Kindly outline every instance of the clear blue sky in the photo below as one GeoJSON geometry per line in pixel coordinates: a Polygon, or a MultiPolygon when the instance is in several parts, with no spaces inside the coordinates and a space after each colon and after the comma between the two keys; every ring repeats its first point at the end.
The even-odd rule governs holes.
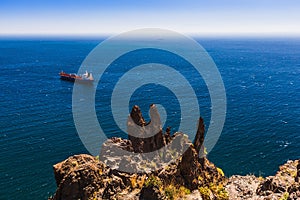
{"type": "Polygon", "coordinates": [[[163,28],[185,33],[193,33],[203,35],[215,34],[219,35],[234,34],[284,35],[300,35],[300,0],[151,0],[77,0],[54,0],[50,1],[36,0],[20,1],[22,0],[0,0],[0,34],[69,34],[73,35],[86,34],[117,33],[140,28],[163,28]]]}

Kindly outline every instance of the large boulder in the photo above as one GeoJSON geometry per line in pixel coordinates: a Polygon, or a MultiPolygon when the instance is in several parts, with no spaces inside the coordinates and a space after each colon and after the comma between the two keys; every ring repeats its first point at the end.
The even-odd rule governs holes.
{"type": "Polygon", "coordinates": [[[57,185],[58,187],[56,192],[52,200],[58,200],[89,199],[93,194],[95,192],[102,188],[106,187],[106,183],[103,179],[109,174],[109,169],[101,162],[100,162],[92,156],[83,154],[81,155],[76,155],[69,158],[68,159],[53,166],[57,185]]]}

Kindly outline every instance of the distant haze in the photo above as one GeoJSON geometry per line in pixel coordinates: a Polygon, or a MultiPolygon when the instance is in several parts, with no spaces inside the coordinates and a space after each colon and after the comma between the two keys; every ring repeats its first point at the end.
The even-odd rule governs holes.
{"type": "Polygon", "coordinates": [[[149,1],[127,0],[91,0],[87,1],[79,0],[77,1],[65,0],[60,1],[54,0],[50,2],[34,0],[25,1],[19,0],[12,1],[8,0],[2,0],[0,3],[0,35],[78,35],[113,34],[140,28],[159,28],[168,29],[183,33],[187,33],[199,35],[257,35],[300,36],[300,1],[296,0],[186,0],[157,0],[149,1]]]}

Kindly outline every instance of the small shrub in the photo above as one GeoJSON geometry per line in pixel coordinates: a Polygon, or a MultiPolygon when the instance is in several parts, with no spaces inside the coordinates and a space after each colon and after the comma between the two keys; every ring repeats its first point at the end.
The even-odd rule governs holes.
{"type": "Polygon", "coordinates": [[[260,176],[258,178],[259,181],[263,181],[264,179],[264,177],[260,176]]]}
{"type": "Polygon", "coordinates": [[[187,188],[183,186],[180,186],[179,190],[179,194],[187,195],[192,193],[191,192],[188,188],[187,188]]]}
{"type": "Polygon", "coordinates": [[[198,181],[202,183],[204,180],[204,179],[200,174],[198,177],[198,181]]]}
{"type": "Polygon", "coordinates": [[[289,193],[287,192],[286,191],[280,199],[281,200],[288,200],[289,196],[289,193]]]}
{"type": "Polygon", "coordinates": [[[204,200],[210,200],[211,191],[210,190],[206,185],[205,187],[201,187],[200,186],[199,191],[201,195],[204,200]]]}
{"type": "Polygon", "coordinates": [[[229,199],[229,195],[228,193],[222,184],[217,185],[212,183],[209,186],[210,191],[215,195],[218,200],[227,200],[229,199]]]}
{"type": "Polygon", "coordinates": [[[229,199],[229,195],[225,188],[223,186],[219,186],[217,189],[217,196],[216,194],[217,198],[217,199],[222,200],[228,200],[229,199]]]}
{"type": "Polygon", "coordinates": [[[144,183],[146,187],[152,186],[156,186],[161,187],[162,185],[162,183],[160,179],[154,176],[152,176],[148,177],[148,179],[144,182],[146,183],[144,183]]]}
{"type": "Polygon", "coordinates": [[[217,167],[217,169],[218,173],[222,176],[226,176],[225,175],[222,169],[217,167]]]}
{"type": "Polygon", "coordinates": [[[175,199],[175,195],[177,192],[175,186],[171,185],[168,185],[165,189],[165,194],[167,198],[167,199],[174,200],[175,199]]]}
{"type": "Polygon", "coordinates": [[[184,197],[186,195],[191,193],[189,189],[185,188],[184,186],[180,186],[179,188],[174,186],[174,185],[170,184],[172,185],[168,185],[165,189],[164,187],[165,194],[167,198],[168,199],[172,200],[184,197]]]}
{"type": "Polygon", "coordinates": [[[204,155],[207,155],[208,154],[207,149],[208,148],[204,147],[204,155]]]}

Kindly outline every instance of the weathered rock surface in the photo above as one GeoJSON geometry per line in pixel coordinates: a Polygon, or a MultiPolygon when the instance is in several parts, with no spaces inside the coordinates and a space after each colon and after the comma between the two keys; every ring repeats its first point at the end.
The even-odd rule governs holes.
{"type": "Polygon", "coordinates": [[[297,181],[299,178],[298,169],[297,169],[299,165],[299,161],[298,160],[296,161],[289,161],[285,164],[279,167],[279,171],[277,172],[275,176],[271,176],[266,178],[265,180],[261,182],[257,189],[257,194],[262,195],[277,194],[284,195],[289,198],[286,199],[294,199],[294,197],[300,198],[300,195],[299,184],[297,181]]]}
{"type": "Polygon", "coordinates": [[[295,178],[295,182],[300,182],[300,158],[298,161],[297,170],[297,174],[295,178]]]}
{"type": "Polygon", "coordinates": [[[143,117],[140,109],[138,106],[134,106],[128,118],[127,124],[128,138],[132,143],[133,149],[135,153],[143,153],[152,152],[161,148],[166,145],[165,139],[163,136],[160,118],[159,114],[155,105],[153,103],[150,107],[150,112],[151,122],[146,123],[143,117]]]}
{"type": "Polygon", "coordinates": [[[98,161],[92,156],[82,154],[84,155],[76,155],[71,157],[64,161],[53,166],[54,172],[55,177],[58,188],[53,198],[58,200],[79,199],[87,199],[91,196],[96,192],[98,188],[105,187],[107,184],[104,178],[108,175],[109,169],[102,163],[98,161]]]}
{"type": "Polygon", "coordinates": [[[53,200],[118,199],[132,200],[139,199],[202,199],[206,200],[219,199],[300,199],[300,161],[289,161],[281,167],[275,176],[265,178],[252,176],[233,176],[229,178],[224,177],[224,173],[206,158],[203,145],[205,133],[205,127],[202,117],[198,122],[198,129],[193,142],[188,139],[187,135],[177,132],[172,135],[169,127],[164,133],[161,127],[160,118],[155,105],[151,105],[150,110],[151,122],[145,121],[138,106],[134,106],[128,118],[127,124],[129,135],[128,139],[116,138],[108,139],[102,146],[99,158],[88,155],[75,155],[53,166],[57,186],[57,190],[53,197],[49,198],[53,200]]]}
{"type": "Polygon", "coordinates": [[[226,186],[226,190],[228,191],[229,195],[229,199],[265,199],[262,197],[260,198],[256,193],[257,188],[259,185],[261,181],[260,179],[252,175],[244,176],[235,175],[231,177],[230,177],[227,185],[226,186]]]}
{"type": "Polygon", "coordinates": [[[279,167],[279,169],[275,176],[266,177],[266,178],[251,176],[234,176],[230,177],[226,189],[229,194],[230,199],[300,199],[300,184],[296,181],[299,176],[297,172],[297,168],[299,165],[299,161],[288,161],[287,163],[279,167]]]}

